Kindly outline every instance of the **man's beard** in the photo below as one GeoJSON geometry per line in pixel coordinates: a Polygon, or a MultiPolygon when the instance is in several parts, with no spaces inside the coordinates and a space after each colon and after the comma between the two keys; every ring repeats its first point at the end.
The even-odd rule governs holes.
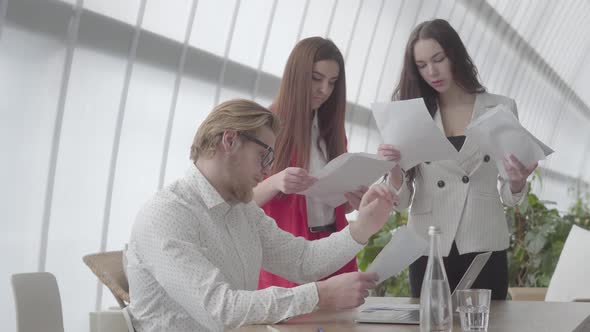
{"type": "Polygon", "coordinates": [[[230,192],[233,197],[235,201],[243,203],[248,203],[252,200],[253,196],[253,190],[251,186],[243,183],[241,183],[240,179],[237,179],[231,183],[230,192]]]}
{"type": "Polygon", "coordinates": [[[232,197],[232,201],[243,203],[249,203],[253,198],[253,187],[248,183],[248,179],[240,175],[241,166],[238,160],[237,156],[231,156],[234,157],[230,159],[230,167],[229,174],[232,174],[228,179],[229,192],[232,197]]]}

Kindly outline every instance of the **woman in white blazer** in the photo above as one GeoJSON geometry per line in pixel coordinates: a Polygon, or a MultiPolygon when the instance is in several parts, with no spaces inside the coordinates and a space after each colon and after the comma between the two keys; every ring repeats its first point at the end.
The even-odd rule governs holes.
{"type": "MultiPolygon", "coordinates": [[[[502,160],[510,179],[499,178],[496,164],[489,155],[484,154],[474,142],[465,136],[465,129],[470,122],[486,113],[489,109],[501,104],[517,115],[516,105],[513,99],[488,93],[479,81],[476,69],[456,31],[444,19],[422,22],[412,32],[406,47],[401,77],[393,95],[394,101],[423,97],[430,113],[440,129],[459,152],[459,160],[439,161],[422,163],[409,170],[402,170],[398,166],[390,171],[388,176],[390,184],[401,192],[398,212],[410,207],[408,227],[427,239],[429,226],[434,225],[441,227],[441,247],[450,288],[454,289],[476,254],[485,251],[493,251],[492,255],[472,287],[492,289],[492,298],[505,300],[508,286],[507,258],[506,251],[509,245],[509,233],[502,205],[515,206],[525,199],[527,178],[537,165],[527,168],[511,155],[502,160]]],[[[423,256],[410,266],[410,284],[413,297],[419,297],[428,257],[423,256]]],[[[390,160],[398,160],[403,157],[394,146],[381,144],[378,153],[390,160]]]]}

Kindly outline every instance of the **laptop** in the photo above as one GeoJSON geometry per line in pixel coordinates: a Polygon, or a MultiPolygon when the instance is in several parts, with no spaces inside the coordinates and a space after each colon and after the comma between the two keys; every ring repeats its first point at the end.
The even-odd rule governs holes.
{"type": "MultiPolygon", "coordinates": [[[[420,318],[420,304],[392,304],[390,305],[366,305],[362,306],[355,320],[356,323],[373,323],[396,324],[410,324],[415,325],[419,324],[420,318]]],[[[491,252],[486,252],[477,255],[473,260],[451,295],[452,303],[452,312],[455,313],[457,306],[457,298],[456,291],[470,288],[485,265],[491,255],[491,252]]]]}

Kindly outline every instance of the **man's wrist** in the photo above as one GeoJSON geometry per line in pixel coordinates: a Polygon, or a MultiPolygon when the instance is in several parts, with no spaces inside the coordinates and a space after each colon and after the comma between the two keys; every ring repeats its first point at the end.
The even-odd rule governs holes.
{"type": "Polygon", "coordinates": [[[354,241],[361,245],[366,245],[370,236],[367,236],[363,230],[362,220],[357,220],[355,221],[350,223],[349,228],[349,230],[350,234],[354,241]]]}
{"type": "Polygon", "coordinates": [[[324,307],[325,305],[324,300],[325,302],[325,290],[326,288],[325,281],[316,281],[315,284],[317,292],[318,297],[318,301],[316,305],[316,309],[318,309],[324,307]]]}

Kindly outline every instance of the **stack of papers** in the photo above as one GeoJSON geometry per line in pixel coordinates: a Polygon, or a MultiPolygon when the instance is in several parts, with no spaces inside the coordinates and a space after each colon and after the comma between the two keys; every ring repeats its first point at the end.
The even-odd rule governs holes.
{"type": "Polygon", "coordinates": [[[402,101],[373,103],[371,106],[373,115],[384,143],[394,145],[401,153],[402,158],[400,162],[401,168],[407,170],[420,163],[428,161],[449,160],[455,160],[459,157],[457,151],[440,130],[430,115],[422,98],[404,100],[402,101]]]}
{"type": "Polygon", "coordinates": [[[501,161],[512,154],[522,163],[527,167],[529,167],[553,153],[554,151],[535,137],[520,124],[518,120],[510,110],[505,105],[499,105],[491,109],[471,123],[466,129],[466,135],[475,141],[483,152],[489,154],[496,162],[500,175],[507,180],[508,176],[501,161]]]}
{"type": "Polygon", "coordinates": [[[427,254],[428,242],[423,238],[405,226],[401,226],[392,231],[392,235],[391,239],[388,243],[376,257],[368,268],[366,272],[376,272],[379,278],[378,284],[400,273],[401,271],[423,255],[427,254]]]}
{"type": "Polygon", "coordinates": [[[362,186],[368,186],[374,183],[382,176],[395,166],[395,162],[384,160],[379,155],[358,152],[360,153],[345,153],[332,160],[322,169],[316,173],[311,175],[319,179],[311,187],[300,193],[316,199],[330,206],[335,207],[339,206],[347,201],[345,193],[358,190],[362,186]]]}
{"type": "Polygon", "coordinates": [[[393,311],[398,310],[402,311],[411,310],[419,310],[420,308],[420,304],[404,303],[395,303],[397,304],[383,305],[363,305],[358,309],[362,312],[385,311],[393,311]]]}

